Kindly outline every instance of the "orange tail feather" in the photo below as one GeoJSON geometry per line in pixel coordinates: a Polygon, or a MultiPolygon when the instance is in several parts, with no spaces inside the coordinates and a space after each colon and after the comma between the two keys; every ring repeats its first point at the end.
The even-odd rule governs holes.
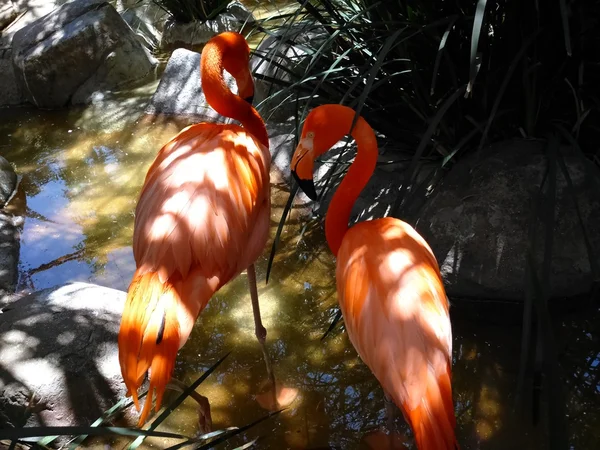
{"type": "Polygon", "coordinates": [[[411,411],[404,405],[403,411],[413,431],[418,450],[460,450],[455,434],[456,421],[452,397],[451,378],[449,371],[435,380],[433,373],[428,373],[428,383],[426,395],[419,406],[411,411]]]}
{"type": "Polygon", "coordinates": [[[160,408],[164,392],[171,377],[180,343],[176,310],[179,294],[169,282],[161,283],[157,273],[140,274],[136,272],[130,285],[122,317],[118,339],[121,372],[127,388],[127,395],[131,395],[138,412],[140,408],[137,390],[143,382],[146,373],[150,368],[150,388],[137,426],[142,426],[150,412],[154,393],[156,393],[155,412],[160,408]]]}

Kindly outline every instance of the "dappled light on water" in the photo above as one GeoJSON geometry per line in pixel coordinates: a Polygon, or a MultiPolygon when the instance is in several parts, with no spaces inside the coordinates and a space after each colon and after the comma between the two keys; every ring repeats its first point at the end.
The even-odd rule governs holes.
{"type": "MultiPolygon", "coordinates": [[[[245,272],[216,294],[200,317],[189,340],[179,354],[174,376],[188,385],[228,351],[233,352],[197,390],[210,400],[213,429],[245,425],[280,407],[287,407],[282,413],[239,435],[227,448],[233,448],[260,436],[257,449],[379,448],[385,438],[386,414],[382,389],[353,349],[341,323],[327,338],[320,340],[336,312],[335,263],[323,239],[323,227],[309,223],[300,239],[301,224],[294,218],[285,226],[268,286],[264,282],[271,239],[256,265],[262,317],[268,331],[266,349],[272,360],[276,387],[269,381],[262,351],[254,335],[254,322],[245,272]]],[[[100,119],[93,125],[93,110],[43,111],[20,109],[0,112],[0,150],[16,167],[27,202],[21,245],[19,289],[35,290],[75,281],[90,282],[126,291],[135,268],[131,248],[134,210],[145,173],[160,147],[183,127],[182,123],[138,121],[141,108],[124,105],[113,114],[122,118],[105,130],[100,119]]],[[[499,326],[483,321],[468,321],[456,313],[453,318],[454,347],[453,380],[458,425],[456,433],[463,449],[536,448],[536,432],[513,412],[521,331],[518,326],[499,326]]],[[[598,335],[598,321],[583,322],[577,318],[565,320],[560,330],[567,383],[573,449],[596,448],[598,441],[598,356],[593,337],[598,335]]],[[[163,424],[159,429],[193,435],[198,432],[198,404],[189,398],[163,424]]],[[[272,239],[288,193],[286,184],[273,183],[272,239]]],[[[411,434],[398,412],[396,442],[403,448],[413,448],[411,434]]],[[[150,437],[141,447],[160,447],[178,442],[150,437]]],[[[165,406],[179,393],[166,392],[165,406]]]]}

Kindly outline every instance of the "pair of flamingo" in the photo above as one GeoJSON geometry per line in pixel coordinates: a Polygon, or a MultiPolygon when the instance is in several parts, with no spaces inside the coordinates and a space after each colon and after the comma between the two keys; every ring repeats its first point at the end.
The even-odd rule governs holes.
{"type": "MultiPolygon", "coordinates": [[[[139,411],[137,391],[150,368],[150,389],[138,424],[143,425],[149,413],[155,391],[157,412],[171,377],[178,351],[187,341],[195,322],[213,294],[247,268],[257,338],[263,347],[267,332],[261,322],[254,265],[267,243],[270,216],[269,143],[264,122],[252,105],[253,81],[249,68],[250,48],[241,34],[228,32],[212,37],[203,50],[201,60],[201,82],[208,103],[220,114],[239,121],[243,125],[203,123],[188,126],[163,147],[148,171],[136,209],[133,246],[137,270],[130,285],[119,334],[119,356],[124,382],[139,411]],[[236,79],[239,96],[229,91],[222,77],[225,69],[236,79]]],[[[428,244],[411,226],[393,217],[371,220],[347,227],[353,205],[374,171],[378,153],[374,131],[361,116],[351,132],[358,146],[357,156],[332,199],[325,221],[326,242],[337,259],[336,276],[338,297],[350,341],[411,426],[419,449],[456,449],[455,420],[451,384],[451,329],[448,304],[436,260],[428,244]]],[[[308,196],[317,199],[313,182],[313,162],[348,133],[356,113],[349,107],[330,104],[314,108],[306,118],[299,143],[291,162],[291,173],[308,196]]]]}

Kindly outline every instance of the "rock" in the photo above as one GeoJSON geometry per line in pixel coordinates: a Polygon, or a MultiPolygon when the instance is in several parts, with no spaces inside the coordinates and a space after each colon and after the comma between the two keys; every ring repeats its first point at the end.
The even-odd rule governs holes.
{"type": "MultiPolygon", "coordinates": [[[[184,49],[177,49],[172,54],[168,62],[158,87],[145,110],[146,114],[155,115],[170,115],[189,118],[191,122],[211,121],[224,123],[226,119],[220,115],[207,104],[201,87],[200,60],[201,54],[184,49]]],[[[237,94],[237,86],[234,79],[225,70],[224,74],[227,85],[233,92],[237,94]]]]}
{"type": "Polygon", "coordinates": [[[240,2],[234,1],[228,5],[225,11],[212,20],[201,21],[195,21],[187,23],[178,22],[172,18],[168,19],[165,25],[161,43],[161,47],[168,48],[175,46],[189,46],[206,44],[214,35],[227,31],[240,31],[246,26],[253,26],[256,22],[255,18],[249,10],[240,2]]]}
{"type": "MultiPolygon", "coordinates": [[[[532,220],[531,197],[537,193],[547,167],[547,158],[544,152],[545,143],[539,141],[513,140],[495,144],[481,153],[476,153],[459,161],[450,171],[425,206],[417,223],[417,229],[430,244],[440,265],[449,296],[488,300],[523,301],[526,283],[525,275],[526,255],[529,243],[529,227],[532,220]]],[[[573,297],[590,292],[593,280],[589,259],[578,218],[560,166],[557,170],[556,215],[552,258],[551,297],[573,297]]],[[[598,262],[600,251],[600,197],[581,159],[567,148],[561,147],[578,200],[579,208],[598,262]]],[[[536,232],[538,239],[535,263],[541,267],[545,225],[539,225],[536,232]]]]}
{"type": "Polygon", "coordinates": [[[0,299],[9,294],[14,293],[18,280],[18,266],[20,251],[20,235],[24,221],[23,217],[13,215],[0,210],[0,299]]]}
{"type": "Polygon", "coordinates": [[[88,425],[124,396],[126,389],[121,377],[118,356],[117,336],[120,324],[120,319],[126,296],[125,292],[85,283],[76,283],[40,290],[11,303],[3,312],[0,323],[0,364],[3,370],[0,380],[0,410],[13,426],[61,426],[88,425]]]}
{"type": "Polygon", "coordinates": [[[0,31],[6,27],[17,17],[19,13],[12,1],[9,0],[4,2],[0,7],[0,31]]]}
{"type": "Polygon", "coordinates": [[[53,11],[56,6],[66,2],[66,0],[11,0],[17,12],[17,18],[3,30],[0,39],[0,48],[10,48],[14,34],[19,30],[49,13],[53,11]]]}
{"type": "Polygon", "coordinates": [[[115,90],[151,74],[158,63],[138,41],[134,33],[110,4],[103,0],[76,0],[62,6],[18,31],[13,37],[13,62],[18,81],[26,95],[27,100],[39,107],[50,108],[62,107],[68,104],[88,103],[95,92],[115,90]]]}
{"type": "Polygon", "coordinates": [[[14,292],[18,281],[18,266],[20,250],[20,234],[24,221],[24,217],[15,212],[9,210],[7,203],[13,199],[17,191],[18,183],[18,178],[11,165],[6,159],[0,156],[0,299],[14,292]]]}
{"type": "Polygon", "coordinates": [[[13,106],[24,104],[26,100],[23,94],[21,87],[17,81],[12,61],[12,51],[9,47],[5,49],[0,49],[0,80],[3,80],[0,84],[0,107],[13,106]]]}
{"type": "Polygon", "coordinates": [[[252,71],[255,76],[255,102],[264,118],[268,121],[285,121],[296,114],[297,105],[288,91],[275,96],[268,101],[264,102],[268,97],[301,77],[305,70],[311,57],[305,50],[304,44],[311,42],[310,46],[314,48],[322,44],[328,35],[323,27],[309,23],[299,22],[284,30],[277,31],[263,40],[252,54],[251,65],[252,71]]]}
{"type": "Polygon", "coordinates": [[[152,1],[128,0],[111,0],[111,2],[122,16],[128,12],[132,12],[141,20],[155,29],[162,35],[164,28],[164,24],[169,15],[169,13],[159,6],[156,2],[152,1]]]}
{"type": "Polygon", "coordinates": [[[151,21],[146,20],[143,15],[137,15],[140,13],[135,9],[128,9],[121,14],[122,19],[123,18],[136,34],[137,40],[149,50],[154,50],[159,47],[162,37],[162,33],[155,27],[151,21]]]}
{"type": "Polygon", "coordinates": [[[0,156],[0,208],[3,208],[6,203],[14,193],[17,186],[17,176],[11,164],[4,157],[0,156]]]}

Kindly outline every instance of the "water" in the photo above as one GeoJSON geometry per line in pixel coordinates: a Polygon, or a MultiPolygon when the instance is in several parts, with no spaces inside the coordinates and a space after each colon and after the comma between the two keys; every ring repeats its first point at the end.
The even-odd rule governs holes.
{"type": "MultiPolygon", "coordinates": [[[[28,205],[21,243],[19,289],[38,289],[81,280],[126,291],[134,270],[131,246],[134,207],[146,171],[159,148],[183,126],[172,122],[151,125],[136,121],[157,84],[153,83],[100,106],[54,111],[27,109],[0,110],[0,153],[15,164],[28,205]]],[[[340,325],[325,341],[320,340],[336,310],[335,264],[324,242],[322,227],[311,224],[299,240],[302,224],[292,219],[286,227],[268,286],[264,281],[270,241],[256,267],[263,320],[268,330],[267,349],[273,360],[277,382],[298,394],[287,411],[256,426],[222,448],[233,448],[260,436],[256,448],[271,449],[368,448],[369,434],[386,424],[382,389],[359,359],[340,325]]],[[[475,321],[455,309],[452,316],[454,339],[453,384],[458,424],[457,435],[463,449],[501,449],[542,448],[540,432],[512,412],[518,368],[521,328],[516,325],[498,326],[484,318],[475,321]]],[[[213,429],[247,424],[267,413],[254,398],[268,386],[262,353],[254,336],[252,314],[245,273],[217,293],[201,316],[188,342],[179,354],[175,377],[189,384],[229,350],[230,356],[197,390],[211,401],[213,429]]],[[[559,357],[567,383],[567,409],[573,450],[597,448],[600,442],[598,311],[591,309],[564,318],[557,328],[559,357]]],[[[196,403],[189,399],[171,415],[160,429],[192,435],[197,431],[196,403]]],[[[287,198],[286,185],[273,184],[272,237],[287,198]]],[[[411,448],[410,434],[400,417],[397,421],[405,448],[411,448]]],[[[175,441],[148,439],[144,446],[162,448],[175,441]]],[[[113,448],[123,448],[126,441],[110,441],[113,448]]]]}

